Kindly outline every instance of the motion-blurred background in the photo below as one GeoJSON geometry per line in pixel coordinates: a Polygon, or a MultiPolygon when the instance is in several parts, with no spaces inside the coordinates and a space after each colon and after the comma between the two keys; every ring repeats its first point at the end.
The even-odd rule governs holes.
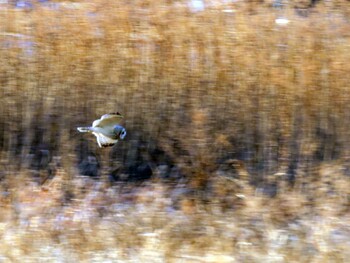
{"type": "Polygon", "coordinates": [[[345,262],[349,252],[350,165],[350,4],[346,1],[116,1],[93,0],[83,1],[0,1],[0,151],[1,205],[4,212],[0,219],[0,232],[5,241],[0,249],[0,261],[14,262],[20,258],[26,262],[36,262],[37,258],[68,263],[72,259],[87,262],[114,262],[118,260],[148,262],[285,262],[289,260],[319,262],[345,262]],[[75,127],[87,125],[104,114],[117,111],[124,115],[124,125],[128,132],[126,139],[110,149],[99,149],[93,136],[78,133],[75,127]],[[33,238],[37,241],[29,245],[24,240],[33,238]],[[88,237],[92,233],[96,240],[88,237]]]}

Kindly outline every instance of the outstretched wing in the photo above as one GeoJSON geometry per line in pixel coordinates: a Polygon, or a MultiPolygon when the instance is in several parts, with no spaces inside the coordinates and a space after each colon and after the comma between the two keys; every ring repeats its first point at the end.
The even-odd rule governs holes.
{"type": "Polygon", "coordinates": [[[92,127],[98,127],[113,126],[119,124],[121,120],[123,117],[120,113],[116,112],[118,113],[111,113],[103,115],[100,119],[94,121],[92,125],[92,127]]]}
{"type": "Polygon", "coordinates": [[[112,146],[118,142],[118,140],[114,140],[108,137],[107,137],[100,133],[94,132],[92,133],[96,136],[98,145],[100,146],[98,147],[105,147],[112,146]]]}

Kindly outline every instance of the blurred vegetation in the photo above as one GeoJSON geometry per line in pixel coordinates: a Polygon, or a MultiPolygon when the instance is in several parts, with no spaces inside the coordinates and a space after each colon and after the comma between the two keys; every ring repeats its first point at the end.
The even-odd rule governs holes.
{"type": "MultiPolygon", "coordinates": [[[[37,205],[33,200],[53,200],[33,212],[35,220],[47,220],[47,225],[37,230],[44,240],[60,240],[69,247],[92,243],[91,251],[99,251],[116,244],[120,247],[120,237],[136,235],[135,239],[123,243],[122,254],[128,257],[131,247],[147,247],[147,243],[137,227],[146,226],[152,229],[164,229],[155,235],[171,240],[164,249],[166,258],[176,258],[174,253],[206,246],[210,249],[239,254],[238,261],[253,262],[271,249],[282,254],[290,248],[289,259],[343,262],[347,250],[339,245],[335,250],[323,251],[322,245],[304,240],[311,223],[297,223],[298,227],[288,225],[286,232],[277,232],[289,223],[311,215],[339,217],[348,215],[350,204],[349,182],[350,164],[350,44],[349,4],[345,1],[322,1],[315,3],[292,1],[282,8],[273,8],[273,2],[249,1],[221,4],[208,1],[205,9],[199,12],[191,11],[186,1],[115,1],[94,0],[51,5],[34,4],[31,9],[18,9],[8,6],[0,9],[0,151],[3,207],[9,207],[9,218],[4,214],[2,221],[28,219],[34,217],[18,211],[16,204],[37,205]],[[114,202],[108,187],[79,177],[79,168],[88,155],[102,163],[102,173],[120,177],[139,169],[145,164],[152,168],[155,180],[165,171],[165,177],[174,179],[176,185],[171,191],[157,181],[146,187],[157,193],[151,198],[139,196],[125,199],[147,204],[160,202],[155,210],[145,211],[148,222],[138,222],[139,210],[127,209],[134,217],[115,210],[114,202]],[[78,134],[75,127],[89,124],[105,113],[117,111],[124,115],[124,125],[128,131],[127,138],[112,149],[99,149],[94,137],[78,134]],[[129,223],[128,227],[109,233],[103,227],[114,228],[121,223],[109,219],[87,226],[85,220],[72,221],[67,233],[62,228],[52,229],[56,223],[55,215],[67,215],[67,223],[74,213],[85,211],[86,201],[92,208],[92,216],[121,213],[129,223]],[[59,192],[22,187],[33,175],[43,183],[57,174],[64,178],[59,192]],[[287,236],[289,247],[255,247],[270,238],[279,240],[279,234],[287,236]],[[174,207],[190,217],[182,228],[182,217],[161,214],[169,202],[174,202],[174,207]],[[89,240],[90,232],[110,236],[106,245],[89,240]],[[280,26],[275,20],[279,17],[288,18],[289,23],[280,26]],[[76,180],[82,180],[86,190],[79,192],[76,180]],[[89,191],[97,194],[95,202],[86,195],[89,191]],[[230,220],[236,217],[232,224],[226,226],[219,220],[230,220]],[[72,202],[71,207],[58,208],[68,200],[72,202]],[[296,245],[289,238],[294,235],[294,239],[303,240],[296,245]],[[176,240],[188,240],[184,248],[176,240]],[[168,190],[180,198],[169,198],[168,190]],[[245,251],[255,251],[257,258],[245,251]],[[206,237],[202,244],[197,237],[206,237]],[[81,232],[73,237],[74,230],[81,232]]],[[[122,188],[112,190],[127,196],[133,190],[122,188]]],[[[337,227],[326,221],[331,232],[342,223],[339,219],[337,227]]],[[[19,255],[27,254],[25,248],[19,248],[19,255]]],[[[226,262],[224,258],[206,262],[226,262]]],[[[17,258],[9,252],[6,257],[17,258]]],[[[87,248],[82,254],[89,256],[87,248]]]]}

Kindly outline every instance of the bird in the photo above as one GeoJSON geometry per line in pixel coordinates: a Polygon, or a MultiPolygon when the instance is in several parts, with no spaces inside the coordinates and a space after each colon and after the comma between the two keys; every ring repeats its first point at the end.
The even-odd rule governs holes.
{"type": "Polygon", "coordinates": [[[98,119],[93,122],[91,127],[77,127],[78,132],[90,132],[96,136],[99,147],[102,148],[112,146],[117,143],[119,139],[123,140],[126,136],[127,132],[125,128],[119,124],[123,116],[118,112],[116,113],[111,113],[105,114],[98,119]]]}

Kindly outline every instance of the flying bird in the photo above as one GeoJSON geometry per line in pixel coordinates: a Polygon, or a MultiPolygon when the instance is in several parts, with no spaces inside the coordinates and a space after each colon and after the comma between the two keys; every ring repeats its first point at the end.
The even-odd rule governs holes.
{"type": "Polygon", "coordinates": [[[115,113],[111,113],[103,115],[100,119],[95,120],[92,124],[92,127],[77,127],[78,132],[90,132],[96,136],[99,147],[107,147],[115,145],[119,139],[123,140],[127,133],[125,128],[119,124],[123,116],[119,112],[115,113]]]}

